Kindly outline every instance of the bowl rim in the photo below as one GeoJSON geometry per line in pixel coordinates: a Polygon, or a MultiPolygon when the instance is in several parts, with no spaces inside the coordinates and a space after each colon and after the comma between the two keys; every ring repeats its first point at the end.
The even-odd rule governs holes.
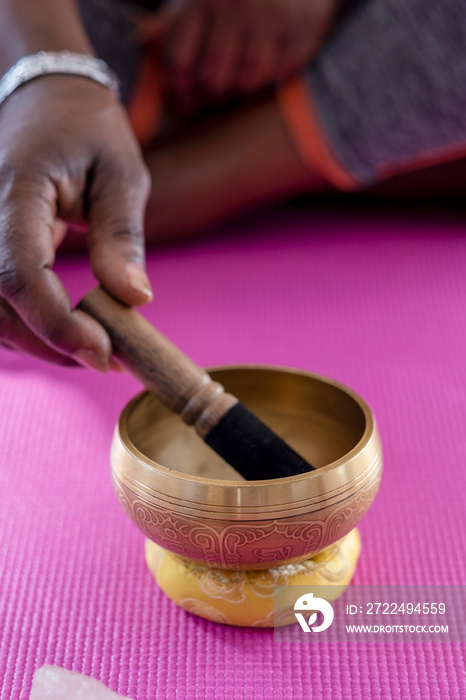
{"type": "Polygon", "coordinates": [[[210,366],[205,370],[210,374],[215,372],[236,370],[267,371],[299,375],[325,383],[338,389],[348,395],[357,404],[364,414],[365,422],[364,431],[360,439],[349,452],[338,459],[315,470],[292,476],[271,479],[243,481],[237,480],[216,479],[188,474],[162,465],[141,452],[134,444],[128,435],[127,424],[129,415],[137,403],[151,393],[146,390],[141,391],[126,404],[120,415],[116,428],[122,445],[132,458],[137,460],[143,466],[170,478],[201,485],[219,485],[223,488],[246,489],[262,486],[271,486],[291,484],[316,478],[322,478],[325,474],[350,463],[354,458],[358,457],[374,436],[376,432],[376,424],[374,416],[368,405],[359,394],[344,384],[327,376],[298,368],[274,364],[254,363],[240,363],[210,366]]]}

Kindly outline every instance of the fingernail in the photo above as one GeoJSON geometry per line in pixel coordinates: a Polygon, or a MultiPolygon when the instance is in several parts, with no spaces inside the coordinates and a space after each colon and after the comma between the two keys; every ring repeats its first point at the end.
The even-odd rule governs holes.
{"type": "Polygon", "coordinates": [[[142,267],[142,266],[134,262],[130,262],[126,264],[126,271],[127,277],[130,287],[145,296],[147,301],[151,301],[153,298],[153,294],[149,280],[146,273],[142,267]]]}
{"type": "Polygon", "coordinates": [[[74,358],[82,365],[87,368],[93,369],[103,373],[107,373],[109,369],[109,361],[104,357],[92,350],[88,349],[80,349],[74,354],[74,358]]]}

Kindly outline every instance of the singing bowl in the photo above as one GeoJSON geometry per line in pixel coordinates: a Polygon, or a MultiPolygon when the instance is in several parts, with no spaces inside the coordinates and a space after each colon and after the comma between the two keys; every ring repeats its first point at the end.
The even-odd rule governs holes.
{"type": "Polygon", "coordinates": [[[372,504],[379,486],[382,468],[381,444],[373,415],[365,402],[352,390],[328,378],[299,370],[260,366],[229,366],[210,370],[211,376],[237,397],[317,469],[304,474],[279,479],[246,481],[207,446],[178,416],[171,413],[152,395],[146,392],[139,394],[124,408],[115,431],[111,451],[112,476],[116,493],[125,511],[145,536],[165,549],[185,558],[223,569],[268,569],[274,566],[303,561],[341,539],[355,527],[372,504]]]}

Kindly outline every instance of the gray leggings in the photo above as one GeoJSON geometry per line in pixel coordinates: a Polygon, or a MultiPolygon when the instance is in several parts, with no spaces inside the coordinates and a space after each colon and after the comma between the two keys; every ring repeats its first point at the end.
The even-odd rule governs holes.
{"type": "Polygon", "coordinates": [[[306,72],[306,78],[326,135],[343,166],[362,186],[374,183],[386,176],[466,157],[466,6],[462,0],[367,0],[359,3],[347,14],[314,63],[306,72]]]}

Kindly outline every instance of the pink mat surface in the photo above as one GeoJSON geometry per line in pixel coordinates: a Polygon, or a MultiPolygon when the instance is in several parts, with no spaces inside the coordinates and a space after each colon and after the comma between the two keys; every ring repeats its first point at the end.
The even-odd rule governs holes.
{"type": "MultiPolygon", "coordinates": [[[[354,583],[465,584],[466,578],[465,454],[466,450],[466,239],[464,223],[456,217],[396,214],[291,210],[270,213],[226,229],[223,236],[148,254],[148,268],[157,298],[143,313],[202,365],[257,362],[302,368],[333,377],[361,393],[376,414],[384,446],[385,470],[380,493],[361,526],[362,552],[354,583]]],[[[2,351],[0,355],[0,570],[1,574],[0,685],[2,699],[28,698],[34,671],[45,662],[88,674],[134,700],[165,699],[279,700],[317,698],[466,698],[465,645],[449,643],[277,644],[271,630],[251,630],[218,625],[180,611],[157,587],[143,561],[143,538],[120,508],[112,490],[108,462],[112,429],[123,406],[140,388],[132,377],[58,368],[2,351]]],[[[56,266],[75,302],[94,285],[85,258],[65,259],[56,266]]]]}

